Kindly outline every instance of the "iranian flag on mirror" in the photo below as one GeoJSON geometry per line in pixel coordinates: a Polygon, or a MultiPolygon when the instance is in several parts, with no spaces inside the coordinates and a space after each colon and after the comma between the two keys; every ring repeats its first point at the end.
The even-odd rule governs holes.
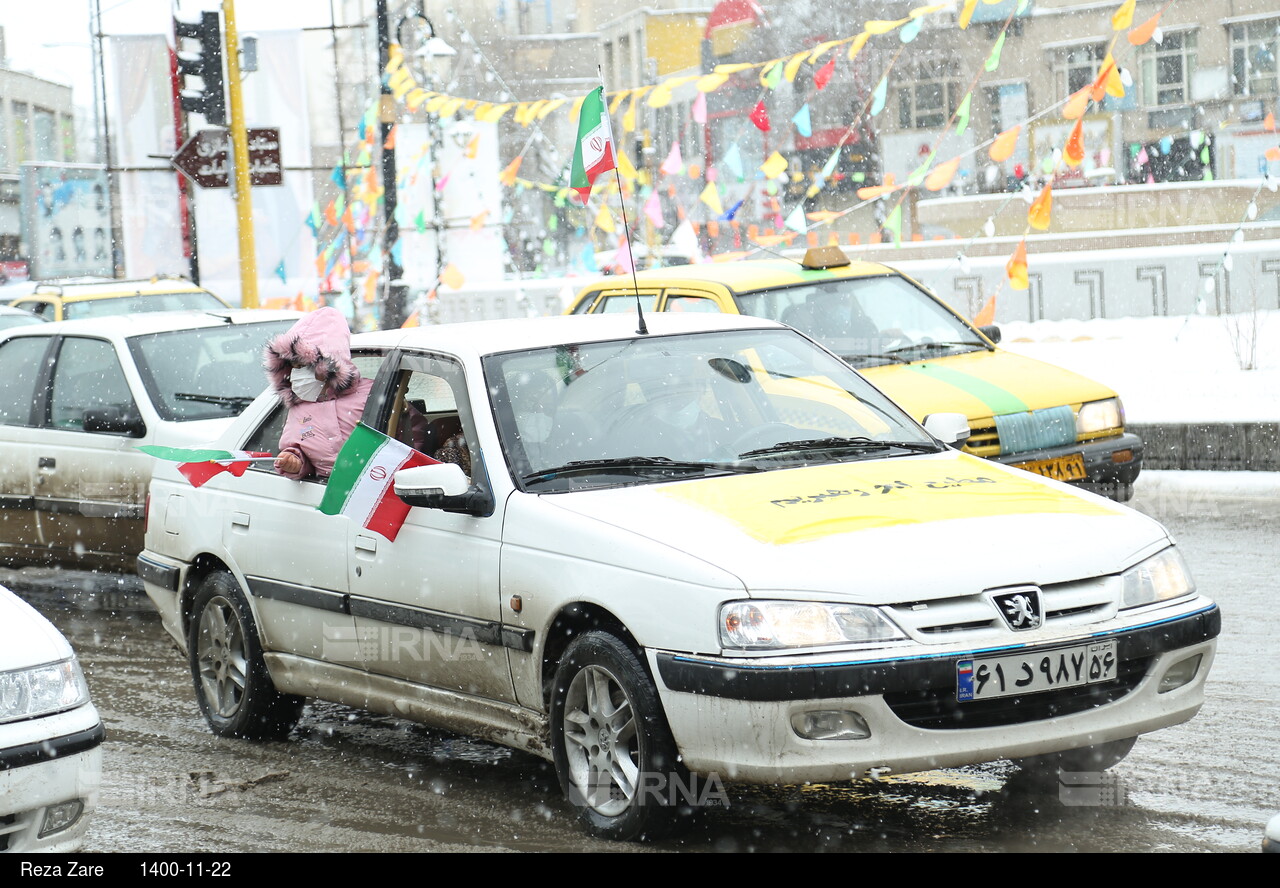
{"type": "Polygon", "coordinates": [[[394,541],[411,508],[394,494],[394,476],[399,470],[437,463],[438,461],[363,424],[358,424],[338,455],[319,508],[321,512],[331,515],[345,515],[368,529],[394,541]]]}

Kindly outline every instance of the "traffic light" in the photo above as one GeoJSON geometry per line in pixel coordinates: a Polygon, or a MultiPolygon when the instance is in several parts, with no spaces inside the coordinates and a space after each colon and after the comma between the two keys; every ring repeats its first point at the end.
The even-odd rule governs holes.
{"type": "Polygon", "coordinates": [[[187,87],[185,80],[179,84],[180,105],[184,111],[200,113],[212,126],[225,126],[227,121],[223,72],[223,48],[219,12],[203,12],[199,23],[191,23],[174,18],[175,47],[178,73],[181,78],[198,77],[203,83],[198,89],[187,87]],[[198,41],[199,52],[185,51],[183,46],[185,40],[198,41]]]}

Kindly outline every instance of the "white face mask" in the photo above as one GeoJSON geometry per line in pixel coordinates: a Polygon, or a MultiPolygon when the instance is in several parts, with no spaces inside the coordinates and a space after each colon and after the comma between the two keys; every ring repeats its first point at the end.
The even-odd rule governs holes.
{"type": "Polygon", "coordinates": [[[295,395],[300,399],[306,401],[316,401],[324,391],[325,383],[315,378],[315,371],[311,368],[295,368],[290,375],[290,385],[295,395]]]}

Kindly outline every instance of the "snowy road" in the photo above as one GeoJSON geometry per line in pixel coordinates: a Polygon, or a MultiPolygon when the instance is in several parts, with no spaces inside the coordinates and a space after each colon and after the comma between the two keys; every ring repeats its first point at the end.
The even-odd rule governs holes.
{"type": "MultiPolygon", "coordinates": [[[[67,578],[54,575],[25,595],[67,633],[85,661],[92,691],[108,725],[102,807],[90,828],[86,850],[162,852],[512,850],[608,850],[620,847],[583,838],[547,767],[535,758],[327,703],[312,707],[288,743],[254,744],[213,738],[196,710],[188,676],[145,599],[129,592],[59,593],[67,578]]],[[[1219,600],[1224,613],[1223,632],[1204,710],[1191,723],[1143,738],[1112,779],[1069,796],[1091,804],[1062,805],[1058,792],[1033,791],[1001,767],[900,776],[878,784],[731,791],[728,809],[713,809],[683,837],[654,847],[666,850],[950,850],[1253,851],[1259,847],[1263,824],[1280,809],[1280,724],[1275,701],[1280,700],[1280,617],[1274,604],[1274,578],[1280,571],[1280,499],[1275,476],[1200,475],[1192,487],[1152,472],[1132,504],[1165,522],[1180,541],[1202,590],[1219,600]]],[[[0,571],[0,581],[18,585],[35,575],[0,571]]]]}

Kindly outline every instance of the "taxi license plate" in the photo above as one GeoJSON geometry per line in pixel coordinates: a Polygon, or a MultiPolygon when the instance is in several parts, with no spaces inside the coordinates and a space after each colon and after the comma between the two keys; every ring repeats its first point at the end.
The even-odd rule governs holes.
{"type": "Polygon", "coordinates": [[[1109,681],[1117,677],[1116,641],[1105,641],[1079,645],[1047,651],[992,657],[962,659],[957,661],[957,701],[962,702],[983,700],[1059,689],[1109,681]]]}
{"type": "Polygon", "coordinates": [[[1057,480],[1064,481],[1082,480],[1086,478],[1087,474],[1082,454],[1077,453],[1061,457],[1015,464],[1015,467],[1057,480]]]}

